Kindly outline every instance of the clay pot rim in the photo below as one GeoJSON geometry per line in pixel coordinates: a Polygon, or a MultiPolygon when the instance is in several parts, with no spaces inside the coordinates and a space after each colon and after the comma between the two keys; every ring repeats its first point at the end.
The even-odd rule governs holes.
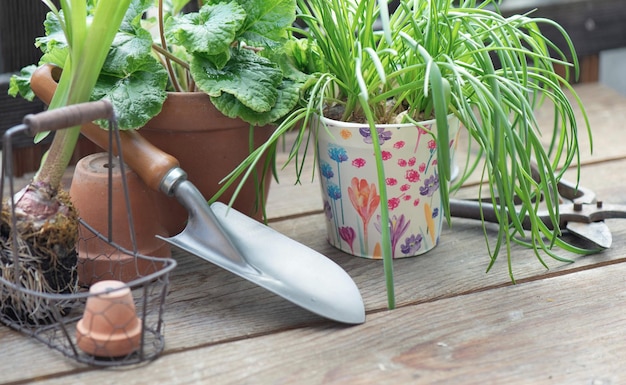
{"type": "Polygon", "coordinates": [[[125,283],[121,281],[109,279],[110,280],[105,280],[99,281],[91,285],[89,291],[90,297],[96,297],[104,299],[113,299],[122,297],[131,294],[131,290],[129,286],[125,283]],[[99,289],[100,286],[106,286],[105,288],[99,289]]]}

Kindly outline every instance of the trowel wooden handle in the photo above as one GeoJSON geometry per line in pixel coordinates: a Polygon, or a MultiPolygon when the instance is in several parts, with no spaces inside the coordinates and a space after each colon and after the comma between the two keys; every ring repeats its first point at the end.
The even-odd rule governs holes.
{"type": "MultiPolygon", "coordinates": [[[[120,131],[122,154],[125,163],[142,178],[145,183],[152,189],[159,191],[161,186],[161,182],[169,171],[179,166],[178,160],[172,156],[164,152],[150,143],[135,130],[129,131],[120,131]]],[[[31,79],[31,87],[38,98],[48,105],[51,101],[57,86],[53,72],[61,70],[51,65],[44,65],[35,71],[31,79]]],[[[81,126],[81,133],[100,147],[108,150],[109,144],[109,133],[92,123],[86,123],[81,126]]],[[[118,155],[118,150],[114,140],[112,151],[118,155]]]]}

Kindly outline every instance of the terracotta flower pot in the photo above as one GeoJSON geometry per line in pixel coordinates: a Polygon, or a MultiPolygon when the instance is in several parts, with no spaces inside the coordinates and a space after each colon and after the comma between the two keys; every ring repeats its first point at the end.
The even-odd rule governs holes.
{"type": "MultiPolygon", "coordinates": [[[[113,165],[109,163],[108,153],[96,153],[81,159],[76,166],[70,189],[70,196],[82,220],[105,237],[111,236],[110,240],[122,246],[130,252],[134,251],[119,161],[114,158],[113,165]],[[112,228],[109,234],[108,178],[110,169],[112,173],[112,228]]],[[[136,258],[133,254],[123,253],[103,240],[92,235],[90,231],[81,226],[81,236],[77,245],[79,282],[83,285],[89,285],[97,281],[113,279],[128,282],[136,278],[156,271],[159,267],[145,259],[136,258]]],[[[125,171],[128,188],[137,252],[144,255],[156,257],[171,257],[171,252],[169,244],[155,237],[155,235],[167,236],[167,232],[159,211],[154,209],[158,206],[159,194],[147,187],[139,177],[126,166],[125,171]]]]}
{"type": "MultiPolygon", "coordinates": [[[[140,134],[157,147],[178,159],[183,170],[187,172],[189,180],[198,188],[205,198],[210,199],[221,187],[219,182],[246,158],[250,152],[250,125],[242,120],[228,118],[215,109],[208,95],[200,92],[191,93],[169,93],[161,112],[140,129],[140,134]]],[[[176,235],[183,229],[188,216],[186,211],[175,199],[160,195],[154,209],[159,211],[165,227],[170,236],[176,235]]],[[[36,95],[45,102],[49,103],[54,93],[61,70],[51,65],[45,65],[36,70],[31,79],[31,86],[36,95]]],[[[262,219],[257,183],[252,176],[239,194],[234,206],[239,211],[257,219],[262,219]]],[[[252,146],[256,147],[265,142],[273,132],[273,126],[255,127],[252,146]]],[[[261,189],[263,202],[269,190],[270,179],[268,170],[261,189]]],[[[221,196],[220,201],[229,203],[236,186],[232,186],[221,196]]],[[[259,170],[257,180],[263,179],[259,170]]]]}
{"type": "MultiPolygon", "coordinates": [[[[250,125],[242,120],[226,117],[213,106],[208,95],[198,92],[182,92],[180,93],[169,93],[161,112],[140,129],[140,134],[154,145],[178,159],[182,169],[186,171],[189,179],[200,191],[206,199],[211,198],[222,186],[218,183],[246,158],[250,152],[250,125]]],[[[189,213],[174,199],[163,196],[159,201],[160,209],[167,220],[165,224],[171,236],[177,234],[183,229],[189,213]]],[[[234,206],[238,211],[260,220],[263,214],[260,209],[256,185],[253,176],[239,194],[234,206]]],[[[253,144],[255,148],[267,140],[273,131],[273,126],[254,127],[253,144]]],[[[231,186],[219,200],[226,203],[230,200],[236,186],[231,186]]],[[[266,175],[266,183],[261,190],[266,197],[269,189],[270,176],[268,171],[266,175]]],[[[262,175],[259,171],[256,175],[260,181],[262,175]]]]}
{"type": "MultiPolygon", "coordinates": [[[[366,124],[349,123],[322,118],[318,132],[318,163],[327,222],[327,236],[329,243],[347,253],[366,258],[381,258],[381,205],[388,205],[391,234],[392,254],[394,258],[408,257],[423,254],[437,245],[443,219],[437,171],[437,158],[435,142],[427,131],[435,131],[435,121],[422,122],[418,125],[408,124],[384,124],[377,127],[379,141],[383,156],[388,202],[381,202],[376,165],[369,128],[366,124]]],[[[449,122],[452,160],[459,126],[459,120],[452,117],[449,122]]]]}
{"type": "Polygon", "coordinates": [[[137,317],[135,305],[131,291],[123,282],[112,280],[98,282],[90,287],[90,295],[86,302],[83,317],[76,325],[76,344],[84,352],[97,357],[123,357],[137,350],[140,345],[142,326],[141,320],[137,317]]]}

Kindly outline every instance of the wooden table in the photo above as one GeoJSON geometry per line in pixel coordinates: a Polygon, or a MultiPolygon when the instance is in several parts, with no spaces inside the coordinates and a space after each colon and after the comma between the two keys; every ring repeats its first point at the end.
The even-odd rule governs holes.
{"type": "MultiPolygon", "coordinates": [[[[623,359],[626,355],[626,253],[626,220],[608,220],[614,240],[611,248],[599,254],[575,258],[574,264],[561,263],[545,258],[551,269],[542,268],[531,251],[518,246],[512,251],[517,284],[513,285],[508,277],[505,257],[498,260],[490,273],[485,272],[488,260],[480,223],[454,218],[452,229],[445,228],[439,247],[424,256],[394,261],[398,309],[387,311],[382,263],[341,254],[326,243],[320,194],[316,183],[294,186],[291,168],[282,175],[282,183],[271,188],[269,207],[272,227],[333,259],[351,275],[361,291],[367,309],[367,322],[358,326],[346,326],[328,321],[195,257],[180,252],[175,255],[179,265],[173,273],[166,309],[165,350],[158,360],[133,368],[101,369],[84,366],[7,327],[0,325],[0,382],[6,384],[196,384],[397,384],[401,383],[498,384],[616,384],[626,382],[623,359]]],[[[624,172],[626,168],[626,145],[623,127],[626,122],[626,98],[596,84],[578,86],[577,90],[585,103],[594,132],[594,155],[590,155],[583,135],[582,184],[595,190],[601,200],[613,203],[626,203],[624,172]]],[[[550,123],[550,113],[541,109],[540,120],[550,123]]]]}

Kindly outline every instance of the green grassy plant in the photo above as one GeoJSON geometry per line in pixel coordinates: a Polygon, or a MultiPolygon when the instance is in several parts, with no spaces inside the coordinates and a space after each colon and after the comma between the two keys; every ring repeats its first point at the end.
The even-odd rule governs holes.
{"type": "MultiPolygon", "coordinates": [[[[480,172],[484,182],[480,197],[498,205],[499,229],[494,243],[484,232],[492,266],[503,248],[507,256],[510,276],[514,280],[511,258],[511,244],[516,241],[532,248],[543,265],[543,254],[564,261],[553,249],[554,245],[571,252],[585,253],[560,239],[557,182],[566,168],[579,160],[578,125],[565,91],[569,91],[583,112],[586,134],[591,135],[584,109],[569,81],[579,75],[576,54],[569,36],[556,22],[527,14],[505,17],[500,14],[497,1],[401,0],[395,12],[389,13],[387,1],[331,0],[298,0],[298,16],[303,27],[294,31],[303,38],[295,44],[297,65],[304,71],[316,76],[317,82],[302,95],[300,108],[284,121],[270,142],[292,128],[298,119],[307,123],[311,116],[339,107],[343,110],[341,120],[360,120],[368,123],[375,140],[375,124],[388,122],[400,115],[404,122],[414,122],[435,117],[437,130],[438,171],[444,208],[449,203],[450,170],[447,115],[452,114],[458,117],[478,150],[478,160],[465,163],[464,172],[451,188],[459,187],[472,172],[480,172]],[[538,127],[534,112],[539,103],[551,103],[556,114],[552,128],[538,127]],[[540,31],[543,26],[558,30],[568,43],[564,49],[555,45],[540,31]],[[543,197],[555,229],[549,229],[538,217],[538,197],[543,197]],[[522,219],[528,213],[533,230],[523,230],[522,219]],[[533,180],[530,169],[533,163],[538,166],[540,181],[533,180]],[[566,76],[560,76],[554,66],[566,67],[566,76]],[[542,145],[541,137],[553,138],[549,146],[542,145]]],[[[389,229],[383,228],[383,255],[390,308],[395,307],[389,229]]],[[[379,145],[374,141],[381,201],[386,202],[384,174],[379,145]]],[[[306,130],[301,130],[290,159],[297,158],[300,147],[309,143],[306,130]]],[[[255,153],[232,175],[238,175],[255,162],[255,153]]],[[[381,223],[387,223],[387,205],[383,205],[381,223]]]]}

